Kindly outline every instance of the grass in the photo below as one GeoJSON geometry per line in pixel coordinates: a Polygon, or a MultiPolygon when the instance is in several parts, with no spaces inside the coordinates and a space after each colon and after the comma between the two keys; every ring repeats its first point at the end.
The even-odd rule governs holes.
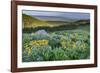
{"type": "Polygon", "coordinates": [[[43,35],[41,35],[41,37],[35,33],[31,34],[25,33],[23,33],[23,44],[22,42],[23,47],[22,52],[23,50],[22,54],[23,52],[22,57],[22,61],[25,62],[40,61],[49,61],[64,60],[75,60],[84,59],[88,59],[90,55],[90,41],[89,37],[90,39],[89,32],[87,31],[83,31],[85,30],[76,29],[78,30],[65,30],[61,31],[49,32],[49,36],[43,35]]]}

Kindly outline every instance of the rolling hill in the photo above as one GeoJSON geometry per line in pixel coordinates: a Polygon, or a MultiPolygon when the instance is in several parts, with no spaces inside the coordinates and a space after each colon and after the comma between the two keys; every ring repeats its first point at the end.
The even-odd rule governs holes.
{"type": "MultiPolygon", "coordinates": [[[[74,19],[65,17],[57,16],[35,16],[35,17],[43,21],[55,21],[68,22],[73,22],[78,20],[79,19],[74,19]]],[[[34,16],[33,16],[33,17],[34,17],[34,16]]]]}
{"type": "Polygon", "coordinates": [[[23,28],[31,28],[44,27],[56,27],[66,25],[71,25],[72,23],[73,21],[74,23],[74,20],[66,19],[58,17],[59,18],[55,17],[44,17],[42,16],[41,18],[37,18],[37,17],[24,14],[22,14],[22,18],[23,28]],[[72,21],[72,22],[71,23],[71,21],[72,21]]]}
{"type": "Polygon", "coordinates": [[[53,26],[49,24],[45,21],[42,21],[34,17],[24,14],[22,14],[22,18],[23,28],[33,28],[46,26],[44,27],[48,26],[51,27],[53,26]]]}

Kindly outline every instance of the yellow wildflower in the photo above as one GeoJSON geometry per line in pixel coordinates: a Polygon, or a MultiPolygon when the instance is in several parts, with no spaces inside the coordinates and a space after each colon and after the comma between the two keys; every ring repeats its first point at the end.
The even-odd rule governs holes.
{"type": "Polygon", "coordinates": [[[39,46],[44,45],[48,45],[48,40],[42,39],[44,40],[34,40],[30,42],[30,45],[39,46]]]}

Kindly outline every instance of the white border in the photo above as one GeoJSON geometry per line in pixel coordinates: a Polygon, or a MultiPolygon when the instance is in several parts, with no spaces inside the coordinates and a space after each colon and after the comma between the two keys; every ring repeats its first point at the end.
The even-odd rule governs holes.
{"type": "Polygon", "coordinates": [[[86,64],[93,64],[94,62],[94,35],[93,37],[94,33],[94,10],[92,9],[83,9],[69,8],[63,8],[51,7],[47,7],[33,6],[27,6],[19,5],[17,8],[18,12],[17,13],[17,18],[18,22],[17,26],[18,24],[17,32],[18,36],[16,37],[18,37],[17,42],[18,40],[17,44],[18,48],[17,53],[17,65],[18,63],[17,67],[19,68],[32,67],[40,67],[43,66],[41,67],[46,66],[54,66],[67,65],[71,65],[86,64]],[[35,10],[50,11],[56,11],[71,12],[79,12],[86,13],[90,13],[90,25],[91,23],[90,28],[90,42],[91,40],[90,44],[91,46],[89,47],[93,50],[90,50],[90,59],[84,60],[74,60],[60,61],[54,61],[40,62],[34,62],[22,63],[22,36],[21,38],[22,34],[22,10],[35,10]]]}

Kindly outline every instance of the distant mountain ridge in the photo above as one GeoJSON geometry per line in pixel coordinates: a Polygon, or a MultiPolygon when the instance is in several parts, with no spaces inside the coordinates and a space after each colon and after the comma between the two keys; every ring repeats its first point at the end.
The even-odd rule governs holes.
{"type": "Polygon", "coordinates": [[[68,18],[64,17],[54,16],[31,16],[34,17],[40,20],[47,21],[62,21],[71,22],[74,21],[72,22],[79,20],[77,19],[68,18]]]}

